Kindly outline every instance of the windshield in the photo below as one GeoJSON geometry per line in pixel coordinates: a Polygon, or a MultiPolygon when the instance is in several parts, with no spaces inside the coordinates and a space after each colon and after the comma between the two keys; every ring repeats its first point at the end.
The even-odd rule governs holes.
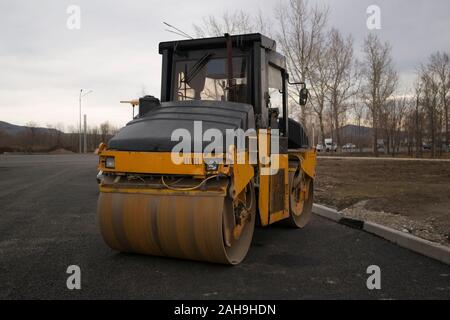
{"type": "Polygon", "coordinates": [[[191,60],[179,61],[175,63],[174,94],[173,99],[177,101],[192,100],[207,100],[224,101],[247,102],[247,69],[245,57],[235,57],[232,59],[233,71],[231,85],[228,84],[227,67],[227,63],[226,58],[207,58],[204,62],[199,64],[197,60],[191,60]]]}

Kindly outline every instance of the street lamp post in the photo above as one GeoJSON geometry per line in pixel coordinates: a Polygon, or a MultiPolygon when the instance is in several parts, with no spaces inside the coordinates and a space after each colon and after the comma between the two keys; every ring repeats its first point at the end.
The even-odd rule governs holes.
{"type": "Polygon", "coordinates": [[[83,94],[83,89],[80,90],[79,99],[79,153],[82,153],[82,120],[81,105],[82,97],[83,97],[93,92],[94,91],[90,90],[87,92],[83,94]]]}

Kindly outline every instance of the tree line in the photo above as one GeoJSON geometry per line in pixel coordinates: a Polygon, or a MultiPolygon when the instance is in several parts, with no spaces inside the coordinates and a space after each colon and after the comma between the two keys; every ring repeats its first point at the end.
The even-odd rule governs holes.
{"type": "Polygon", "coordinates": [[[193,26],[198,37],[220,36],[225,33],[236,34],[259,32],[267,35],[275,39],[286,58],[287,68],[292,81],[304,81],[310,90],[311,96],[307,105],[303,108],[298,104],[301,86],[290,87],[289,94],[290,115],[303,123],[311,135],[312,131],[318,132],[316,142],[323,143],[325,138],[332,137],[339,147],[350,141],[344,141],[341,133],[343,125],[350,124],[370,126],[372,133],[371,141],[367,143],[362,136],[359,142],[359,147],[370,146],[376,156],[381,151],[395,156],[402,148],[410,155],[421,157],[425,149],[430,151],[432,157],[438,156],[449,150],[450,137],[449,132],[448,105],[450,85],[450,71],[449,54],[439,51],[432,53],[427,61],[417,67],[417,79],[414,87],[402,92],[399,88],[399,75],[392,58],[392,45],[384,41],[374,32],[368,34],[361,49],[362,56],[357,58],[355,54],[355,45],[352,35],[344,35],[340,30],[328,25],[330,7],[319,4],[312,4],[305,0],[289,0],[276,5],[274,17],[266,17],[259,11],[255,16],[240,10],[220,16],[209,16],[193,26]]]}
{"type": "MultiPolygon", "coordinates": [[[[40,126],[34,122],[29,122],[18,132],[14,134],[0,128],[0,153],[5,152],[25,152],[29,153],[34,152],[57,152],[63,150],[74,152],[79,152],[79,129],[73,126],[69,126],[66,131],[64,126],[61,122],[55,125],[47,124],[45,128],[40,126]]],[[[87,151],[92,152],[98,147],[101,142],[106,142],[119,130],[107,121],[97,126],[90,126],[87,128],[86,141],[87,151]]],[[[82,143],[85,141],[82,135],[82,143]]],[[[82,145],[82,150],[85,148],[82,145]]]]}

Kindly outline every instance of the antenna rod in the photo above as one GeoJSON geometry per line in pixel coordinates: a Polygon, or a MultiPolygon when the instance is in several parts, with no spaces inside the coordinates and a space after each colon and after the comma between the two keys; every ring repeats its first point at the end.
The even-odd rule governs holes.
{"type": "Polygon", "coordinates": [[[168,27],[172,28],[181,33],[185,35],[191,39],[195,39],[194,38],[185,32],[168,23],[163,21],[163,24],[167,25],[168,27]]]}
{"type": "Polygon", "coordinates": [[[192,39],[183,34],[167,29],[164,30],[171,33],[173,33],[182,37],[186,38],[190,39],[192,39]]]}

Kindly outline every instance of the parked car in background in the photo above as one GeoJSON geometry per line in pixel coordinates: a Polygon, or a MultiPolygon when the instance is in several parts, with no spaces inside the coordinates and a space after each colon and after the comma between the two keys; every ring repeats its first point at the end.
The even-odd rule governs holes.
{"type": "Polygon", "coordinates": [[[378,151],[384,151],[385,147],[384,139],[377,139],[377,147],[378,151]]]}
{"type": "Polygon", "coordinates": [[[356,145],[351,143],[347,143],[341,148],[344,150],[354,150],[356,149],[356,145]]]}
{"type": "Polygon", "coordinates": [[[322,152],[324,148],[322,144],[317,144],[316,149],[318,152],[322,152]]]}
{"type": "Polygon", "coordinates": [[[422,149],[425,150],[430,150],[432,149],[432,145],[430,143],[426,143],[424,141],[422,144],[422,149]]]}
{"type": "Polygon", "coordinates": [[[336,152],[337,150],[337,145],[333,143],[332,139],[330,137],[329,139],[325,139],[325,151],[328,152],[332,151],[336,152]]]}

